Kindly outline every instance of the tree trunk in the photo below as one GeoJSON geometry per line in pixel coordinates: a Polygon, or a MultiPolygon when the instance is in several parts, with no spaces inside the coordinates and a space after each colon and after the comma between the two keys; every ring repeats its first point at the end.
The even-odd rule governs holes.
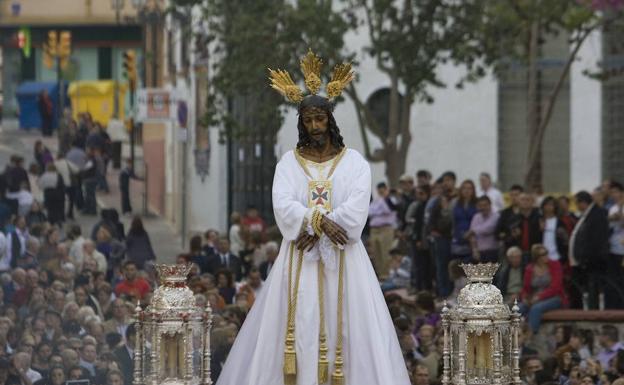
{"type": "Polygon", "coordinates": [[[527,90],[527,132],[529,140],[528,145],[525,181],[525,187],[531,189],[537,186],[541,186],[542,178],[542,144],[538,134],[540,126],[540,99],[538,93],[538,73],[537,64],[539,57],[539,21],[533,21],[530,27],[528,46],[527,90]]]}

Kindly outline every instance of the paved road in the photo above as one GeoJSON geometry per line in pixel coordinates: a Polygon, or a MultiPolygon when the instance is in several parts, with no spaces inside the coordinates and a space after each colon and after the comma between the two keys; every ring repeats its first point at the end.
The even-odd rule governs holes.
{"type": "MultiPolygon", "coordinates": [[[[180,239],[174,232],[170,225],[163,219],[153,214],[142,219],[150,236],[153,247],[157,256],[157,261],[161,263],[175,263],[175,257],[183,251],[180,239]]],[[[33,150],[35,141],[43,138],[38,131],[29,131],[17,130],[12,127],[4,128],[0,126],[0,170],[4,170],[5,165],[9,162],[11,155],[18,154],[24,157],[26,168],[33,160],[33,150]]],[[[98,206],[103,207],[113,207],[119,209],[119,193],[116,188],[117,172],[112,171],[108,177],[111,188],[111,194],[98,196],[98,206]]],[[[85,216],[78,214],[75,221],[82,226],[83,233],[90,234],[93,227],[98,220],[97,216],[85,216]]],[[[137,202],[142,202],[141,189],[135,188],[133,192],[137,195],[133,199],[135,209],[140,210],[142,206],[137,202]]],[[[57,147],[55,138],[44,138],[43,140],[46,146],[54,151],[57,147]]],[[[129,228],[131,217],[123,217],[122,221],[127,229],[129,228]]]]}

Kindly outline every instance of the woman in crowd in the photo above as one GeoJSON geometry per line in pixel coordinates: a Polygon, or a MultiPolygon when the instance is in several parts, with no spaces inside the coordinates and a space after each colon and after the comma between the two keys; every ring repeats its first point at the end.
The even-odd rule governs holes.
{"type": "Polygon", "coordinates": [[[226,304],[232,304],[236,293],[236,287],[235,289],[232,273],[228,270],[223,269],[216,273],[217,281],[217,286],[219,290],[219,293],[223,298],[226,304]]]}
{"type": "Polygon", "coordinates": [[[531,250],[531,258],[532,262],[528,265],[525,271],[523,288],[521,294],[521,310],[526,316],[533,333],[537,333],[541,322],[542,315],[547,311],[557,309],[567,304],[567,299],[563,289],[563,284],[562,269],[560,263],[549,259],[548,251],[542,244],[535,244],[531,250]]]}
{"type": "Polygon", "coordinates": [[[41,379],[35,382],[34,385],[62,385],[66,384],[65,370],[63,366],[54,366],[50,371],[48,376],[41,379]]]}
{"type": "Polygon", "coordinates": [[[53,156],[50,150],[45,146],[41,140],[36,140],[34,147],[34,158],[39,168],[40,173],[47,169],[47,165],[54,162],[53,156]]]}
{"type": "Polygon", "coordinates": [[[139,216],[135,216],[132,221],[131,225],[126,238],[126,255],[127,259],[136,263],[138,268],[142,270],[146,261],[152,260],[156,259],[149,236],[144,227],[141,219],[139,216]]]}
{"type": "Polygon", "coordinates": [[[451,251],[453,258],[459,258],[466,261],[470,259],[472,255],[472,251],[468,239],[470,235],[469,231],[471,222],[474,216],[477,212],[476,205],[476,191],[474,183],[470,180],[466,180],[461,184],[458,197],[453,208],[453,238],[451,247],[451,251]]]}
{"type": "Polygon", "coordinates": [[[543,199],[541,206],[542,216],[539,223],[543,233],[543,244],[548,251],[550,260],[558,261],[562,262],[567,260],[568,236],[566,226],[563,221],[560,220],[557,208],[557,203],[554,197],[548,196],[543,199]]]}
{"type": "Polygon", "coordinates": [[[48,163],[46,167],[46,171],[39,179],[38,184],[43,193],[44,199],[44,203],[48,216],[48,221],[52,224],[62,224],[65,220],[65,182],[62,177],[57,171],[54,163],[48,163]]]}

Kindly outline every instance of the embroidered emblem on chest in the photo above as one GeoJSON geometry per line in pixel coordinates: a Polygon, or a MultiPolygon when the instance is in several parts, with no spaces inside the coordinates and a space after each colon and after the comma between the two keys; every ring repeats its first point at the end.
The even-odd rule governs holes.
{"type": "Polygon", "coordinates": [[[331,181],[322,181],[314,180],[308,182],[308,207],[322,207],[328,211],[332,210],[331,209],[331,199],[332,185],[331,181]]]}

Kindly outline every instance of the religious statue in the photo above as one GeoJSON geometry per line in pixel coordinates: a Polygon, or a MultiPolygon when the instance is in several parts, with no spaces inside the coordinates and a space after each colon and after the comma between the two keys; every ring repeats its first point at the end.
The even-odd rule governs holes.
{"type": "Polygon", "coordinates": [[[313,385],[330,383],[336,385],[409,385],[410,381],[393,324],[368,255],[360,238],[367,219],[371,188],[371,176],[369,164],[356,150],[346,148],[333,115],[333,101],[353,79],[352,65],[345,63],[337,65],[326,88],[327,97],[319,96],[322,60],[311,51],[300,61],[305,83],[311,94],[306,97],[287,71],[270,69],[271,86],[291,101],[298,104],[298,124],[299,140],[295,149],[285,154],[277,164],[272,193],[275,218],[283,237],[280,253],[262,291],[246,319],[231,350],[216,385],[313,385]]]}

